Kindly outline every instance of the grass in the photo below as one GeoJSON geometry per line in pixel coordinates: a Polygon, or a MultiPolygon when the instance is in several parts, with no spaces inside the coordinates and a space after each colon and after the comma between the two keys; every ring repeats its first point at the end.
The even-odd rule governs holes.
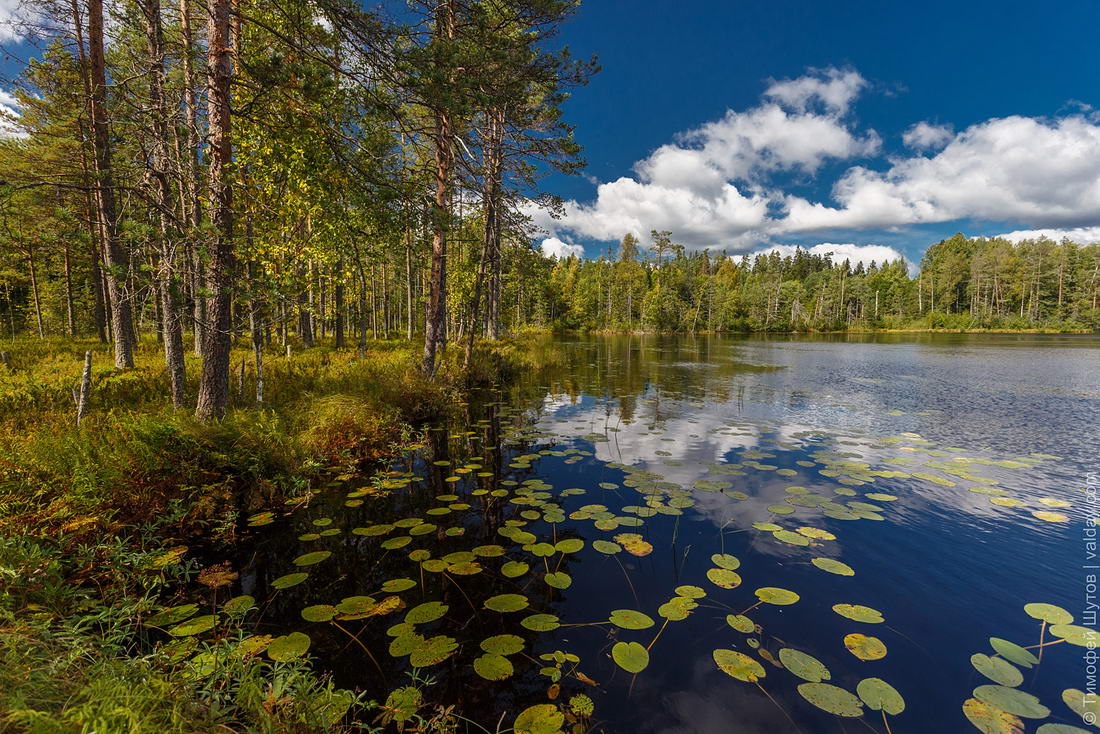
{"type": "MultiPolygon", "coordinates": [[[[466,383],[498,379],[527,366],[522,348],[498,344],[479,354],[473,374],[458,369],[459,350],[452,350],[435,381],[426,381],[418,371],[420,347],[403,341],[374,341],[362,359],[352,350],[319,347],[291,354],[265,354],[265,401],[257,405],[251,351],[234,350],[233,365],[245,365],[243,386],[234,370],[231,410],[223,421],[205,425],[169,405],[167,378],[156,342],[140,344],[134,370],[115,371],[108,349],[92,342],[24,340],[3,347],[12,354],[10,368],[0,365],[0,732],[269,732],[380,731],[369,719],[387,724],[387,710],[314,674],[307,662],[275,663],[240,653],[231,629],[209,648],[209,655],[175,660],[166,648],[151,644],[139,622],[186,584],[193,590],[198,570],[179,546],[231,543],[244,518],[257,511],[307,497],[335,473],[377,465],[414,437],[414,426],[449,409],[466,383]],[[86,349],[94,349],[92,396],[88,413],[77,427],[71,389],[78,382],[86,349]]],[[[456,717],[444,710],[405,723],[403,731],[458,732],[456,717]]],[[[200,362],[188,356],[188,385],[193,390],[200,362]]]]}

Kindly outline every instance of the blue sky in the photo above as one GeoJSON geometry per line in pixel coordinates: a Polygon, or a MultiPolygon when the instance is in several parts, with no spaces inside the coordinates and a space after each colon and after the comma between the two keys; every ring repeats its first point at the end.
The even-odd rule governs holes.
{"type": "Polygon", "coordinates": [[[985,235],[1040,230],[1100,240],[1100,89],[1100,62],[1089,36],[1100,24],[1100,1],[1072,0],[1054,3],[965,1],[909,3],[856,1],[754,0],[674,3],[645,0],[588,0],[560,36],[578,56],[598,55],[604,70],[571,98],[565,111],[587,153],[586,177],[550,177],[544,188],[571,201],[565,220],[535,219],[555,237],[550,250],[581,246],[592,256],[627,230],[669,229],[689,247],[711,247],[732,252],[755,251],[771,245],[834,243],[889,246],[916,262],[927,245],[957,231],[985,235]],[[813,93],[816,88],[848,86],[830,102],[813,93]]]}
{"type": "MultiPolygon", "coordinates": [[[[672,230],[674,239],[692,249],[707,247],[735,254],[799,245],[867,260],[903,255],[916,264],[926,246],[953,233],[1070,236],[1085,242],[1100,239],[1100,64],[1092,37],[1100,22],[1100,0],[1029,1],[931,0],[919,4],[860,0],[699,0],[675,4],[666,0],[587,0],[559,37],[579,58],[597,54],[604,70],[567,102],[566,118],[575,125],[589,164],[583,176],[549,176],[542,187],[566,200],[566,217],[557,221],[533,211],[545,252],[599,254],[630,230],[646,239],[650,229],[672,230]]],[[[1,21],[20,0],[0,0],[1,21]]],[[[0,41],[24,57],[27,48],[2,37],[0,41]]],[[[16,64],[0,60],[0,72],[10,76],[16,64]]]]}

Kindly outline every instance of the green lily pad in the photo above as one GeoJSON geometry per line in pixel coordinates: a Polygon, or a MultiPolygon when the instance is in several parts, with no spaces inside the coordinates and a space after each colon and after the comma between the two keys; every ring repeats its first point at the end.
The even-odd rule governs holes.
{"type": "Polygon", "coordinates": [[[678,596],[694,599],[702,598],[706,596],[706,591],[698,586],[690,585],[681,585],[674,590],[674,593],[678,596]]]}
{"type": "Polygon", "coordinates": [[[298,572],[285,575],[274,580],[271,585],[276,589],[284,589],[292,587],[301,583],[308,577],[308,573],[304,572],[298,572]]]}
{"type": "Polygon", "coordinates": [[[905,708],[905,702],[901,695],[893,686],[879,678],[869,678],[861,680],[857,685],[856,690],[859,697],[870,709],[883,711],[887,714],[895,716],[903,712],[905,708]]]}
{"type": "Polygon", "coordinates": [[[614,542],[603,540],[594,540],[592,543],[592,548],[601,553],[608,555],[612,555],[620,552],[623,550],[621,546],[614,542]]]}
{"type": "Polygon", "coordinates": [[[1037,730],[1035,734],[1093,734],[1085,729],[1069,725],[1050,723],[1042,724],[1037,730]]]}
{"type": "Polygon", "coordinates": [[[184,637],[196,635],[208,631],[214,627],[218,620],[217,615],[206,615],[199,616],[177,625],[168,630],[168,634],[174,637],[184,637]]]}
{"type": "Polygon", "coordinates": [[[815,706],[829,713],[843,717],[858,717],[863,715],[863,709],[860,699],[848,691],[830,684],[809,682],[800,684],[797,688],[798,692],[809,702],[815,706]]]}
{"type": "Polygon", "coordinates": [[[733,589],[737,587],[741,584],[741,577],[736,572],[722,568],[712,568],[707,571],[706,576],[712,583],[721,588],[728,589],[733,589]]]}
{"type": "Polygon", "coordinates": [[[170,624],[176,624],[195,615],[199,608],[197,604],[190,603],[165,609],[147,618],[144,623],[148,626],[161,627],[170,624]]]}
{"type": "Polygon", "coordinates": [[[273,639],[267,647],[266,652],[269,658],[276,662],[287,662],[301,657],[309,648],[311,641],[307,635],[299,632],[293,632],[289,634],[273,639]]]}
{"type": "Polygon", "coordinates": [[[1051,604],[1041,603],[1029,603],[1024,606],[1025,613],[1034,618],[1045,622],[1051,625],[1066,625],[1071,624],[1074,620],[1073,615],[1063,608],[1051,604]]]}
{"type": "Polygon", "coordinates": [[[413,633],[407,633],[395,637],[391,642],[389,646],[389,654],[394,657],[404,657],[409,655],[425,642],[425,638],[419,634],[413,633]]]}
{"type": "Polygon", "coordinates": [[[971,656],[971,663],[977,671],[994,682],[1004,686],[1015,687],[1021,684],[1024,678],[1020,670],[1003,658],[990,656],[983,654],[976,654],[971,656]]]}
{"type": "Polygon", "coordinates": [[[765,677],[766,673],[758,661],[740,652],[726,649],[717,649],[713,651],[712,656],[719,669],[734,678],[746,682],[756,682],[761,678],[765,677]]]}
{"type": "Polygon", "coordinates": [[[880,623],[884,622],[884,618],[880,612],[872,608],[861,605],[843,604],[837,604],[832,607],[833,611],[839,615],[858,622],[869,623],[880,623]]]}
{"type": "Polygon", "coordinates": [[[412,542],[412,536],[399,536],[387,540],[381,543],[380,547],[387,550],[393,550],[401,548],[412,542]]]}
{"type": "Polygon", "coordinates": [[[1062,694],[1062,701],[1086,723],[1093,724],[1100,720],[1100,700],[1093,694],[1087,694],[1083,691],[1078,689],[1066,689],[1062,694]]]}
{"type": "Polygon", "coordinates": [[[332,555],[331,551],[317,551],[304,554],[294,559],[293,563],[297,566],[302,567],[314,565],[327,559],[332,555]]]}
{"type": "Polygon", "coordinates": [[[552,631],[560,627],[559,617],[549,614],[534,614],[523,619],[520,623],[524,628],[537,632],[547,632],[552,631]]]}
{"type": "Polygon", "coordinates": [[[484,607],[493,611],[504,613],[515,612],[526,608],[529,604],[527,597],[519,594],[501,594],[487,599],[484,603],[484,607]]]}
{"type": "Polygon", "coordinates": [[[481,649],[488,653],[505,656],[517,653],[523,649],[525,645],[523,638],[512,634],[503,634],[487,638],[480,643],[481,649]]]}
{"type": "Polygon", "coordinates": [[[452,638],[440,635],[423,641],[410,654],[409,661],[412,666],[418,668],[431,666],[439,663],[451,656],[458,648],[457,642],[452,638]]]}
{"type": "Polygon", "coordinates": [[[1030,694],[1015,688],[997,685],[982,685],[974,689],[973,696],[980,701],[1010,714],[1026,718],[1043,719],[1050,715],[1050,710],[1039,702],[1038,698],[1030,694]]]}
{"type": "Polygon", "coordinates": [[[714,565],[720,568],[731,570],[735,570],[740,567],[741,563],[739,559],[729,554],[718,553],[711,556],[711,560],[714,565]]]}
{"type": "Polygon", "coordinates": [[[810,561],[814,566],[822,570],[836,575],[845,576],[854,576],[855,572],[851,567],[844,563],[834,559],[826,558],[815,558],[810,561]]]}
{"type": "Polygon", "coordinates": [[[315,605],[307,607],[301,610],[301,615],[304,620],[311,622],[326,622],[330,621],[336,616],[337,612],[335,606],[327,605],[315,605]]]}
{"type": "Polygon", "coordinates": [[[501,566],[501,573],[507,578],[516,578],[525,574],[530,568],[529,564],[519,561],[509,561],[501,566]]]}
{"type": "Polygon", "coordinates": [[[386,699],[385,706],[393,720],[398,724],[403,724],[414,716],[422,704],[422,695],[419,689],[413,686],[407,686],[392,691],[386,699]]]}
{"type": "Polygon", "coordinates": [[[544,578],[545,582],[550,586],[557,589],[565,589],[572,585],[572,578],[567,574],[563,572],[553,572],[545,574],[544,578]]]}
{"type": "Polygon", "coordinates": [[[793,604],[799,601],[800,597],[797,593],[777,587],[763,587],[756,590],[755,594],[760,601],[766,603],[774,605],[788,605],[793,604]]]}
{"type": "Polygon", "coordinates": [[[1023,723],[1018,717],[974,698],[965,700],[962,707],[964,715],[975,727],[985,734],[1023,734],[1024,730],[1023,723]]]}
{"type": "Polygon", "coordinates": [[[638,642],[625,642],[619,641],[612,647],[612,658],[619,666],[628,672],[636,674],[644,670],[649,665],[649,654],[647,649],[638,642]]]}
{"type": "Polygon", "coordinates": [[[730,627],[740,632],[747,634],[751,633],[755,631],[755,623],[750,619],[743,615],[732,615],[727,615],[726,620],[730,627]]]}
{"type": "Polygon", "coordinates": [[[411,579],[405,578],[393,579],[387,581],[382,584],[381,591],[388,593],[399,593],[416,587],[417,583],[411,579]]]}
{"type": "Polygon", "coordinates": [[[610,614],[609,621],[613,624],[623,629],[638,630],[652,627],[655,623],[653,619],[647,615],[638,611],[626,609],[615,610],[610,614]]]}
{"type": "Polygon", "coordinates": [[[686,597],[676,596],[658,608],[658,615],[671,621],[681,621],[687,618],[692,610],[698,606],[694,600],[686,597]]]}
{"type": "Polygon", "coordinates": [[[513,734],[561,734],[561,728],[564,723],[564,715],[553,704],[539,704],[527,708],[517,716],[513,726],[513,734]]]}
{"type": "Polygon", "coordinates": [[[1065,624],[1056,624],[1049,627],[1050,634],[1061,639],[1072,645],[1091,648],[1095,648],[1099,641],[1096,630],[1077,625],[1065,624]]]}
{"type": "Polygon", "coordinates": [[[584,541],[580,539],[572,538],[559,541],[554,547],[559,552],[569,554],[578,552],[584,548],[584,541]]]}
{"type": "Polygon", "coordinates": [[[989,641],[994,650],[1000,655],[1011,662],[1029,669],[1034,665],[1039,663],[1038,658],[1028,650],[1010,641],[999,638],[991,637],[989,641]]]}
{"type": "Polygon", "coordinates": [[[853,655],[862,660],[867,661],[877,660],[885,657],[887,653],[887,649],[880,639],[858,633],[852,633],[845,636],[844,641],[844,645],[853,655]]]}
{"type": "Polygon", "coordinates": [[[405,621],[410,624],[422,624],[435,621],[443,617],[449,609],[449,606],[437,601],[433,601],[420,604],[410,609],[406,614],[405,621]]]}
{"type": "Polygon", "coordinates": [[[809,545],[810,539],[801,534],[788,530],[785,529],[773,532],[773,537],[782,542],[791,545],[803,547],[809,545]]]}
{"type": "Polygon", "coordinates": [[[228,600],[222,607],[223,611],[231,616],[239,617],[244,615],[255,606],[255,597],[248,595],[242,595],[228,600]]]}
{"type": "Polygon", "coordinates": [[[514,668],[512,663],[507,658],[497,654],[488,653],[480,656],[474,659],[473,664],[474,669],[477,674],[486,680],[495,681],[503,680],[511,677],[514,673],[514,668]]]}
{"type": "Polygon", "coordinates": [[[818,682],[830,680],[831,674],[824,664],[812,656],[800,651],[789,648],[781,648],[778,654],[779,659],[787,669],[795,675],[809,682],[818,682]]]}

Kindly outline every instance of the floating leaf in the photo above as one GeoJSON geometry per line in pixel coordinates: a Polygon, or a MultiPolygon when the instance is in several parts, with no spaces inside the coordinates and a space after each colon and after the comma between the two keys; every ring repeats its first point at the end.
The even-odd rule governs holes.
{"type": "Polygon", "coordinates": [[[555,549],[559,552],[568,554],[578,552],[584,548],[584,541],[580,539],[572,538],[559,541],[555,546],[555,549]]]}
{"type": "Polygon", "coordinates": [[[756,590],[755,594],[760,601],[766,603],[774,605],[788,605],[796,603],[800,598],[797,593],[777,587],[763,587],[756,590]]]}
{"type": "Polygon", "coordinates": [[[1063,639],[1069,644],[1083,647],[1087,647],[1091,649],[1097,647],[1097,630],[1076,625],[1064,624],[1057,624],[1049,627],[1050,633],[1054,636],[1063,639]]]}
{"type": "Polygon", "coordinates": [[[1043,603],[1029,603],[1024,606],[1025,613],[1034,618],[1045,622],[1051,625],[1066,625],[1071,624],[1074,620],[1073,615],[1061,607],[1055,605],[1043,603]]]}
{"type": "Polygon", "coordinates": [[[502,613],[515,612],[524,609],[529,605],[529,601],[525,596],[518,594],[502,594],[487,599],[484,603],[485,608],[502,613]]]}
{"type": "Polygon", "coordinates": [[[649,654],[646,648],[638,642],[625,642],[619,641],[612,647],[612,658],[619,666],[628,672],[636,674],[644,670],[649,665],[649,654]]]}
{"type": "Polygon", "coordinates": [[[552,631],[560,627],[559,618],[553,615],[547,614],[535,614],[527,617],[520,622],[521,626],[532,631],[539,632],[547,632],[552,631]]]}
{"type": "Polygon", "coordinates": [[[681,621],[686,618],[697,606],[694,600],[686,597],[676,596],[658,608],[658,615],[671,621],[681,621]]]}
{"type": "Polygon", "coordinates": [[[766,673],[763,667],[754,659],[737,651],[725,649],[715,649],[712,654],[713,658],[719,669],[734,678],[746,682],[756,682],[761,678],[765,677],[766,673]]]}
{"type": "Polygon", "coordinates": [[[887,649],[880,639],[858,633],[852,633],[845,636],[844,641],[844,645],[853,655],[862,660],[867,661],[877,660],[885,657],[887,653],[887,649]]]}
{"type": "Polygon", "coordinates": [[[304,572],[299,572],[282,576],[276,579],[272,583],[272,587],[276,589],[284,589],[292,587],[301,583],[308,577],[308,573],[304,572]]]}
{"type": "Polygon", "coordinates": [[[475,562],[460,562],[462,563],[453,564],[447,567],[446,571],[453,575],[467,576],[476,574],[482,572],[483,568],[481,565],[475,562]]]}
{"type": "Polygon", "coordinates": [[[720,568],[731,570],[735,570],[740,567],[741,563],[739,559],[729,554],[719,553],[711,556],[711,560],[714,565],[720,568]]]}
{"type": "Polygon", "coordinates": [[[385,703],[385,708],[394,721],[399,724],[403,724],[415,715],[422,703],[422,695],[419,689],[413,686],[407,686],[392,691],[388,696],[385,703]]]}
{"type": "Polygon", "coordinates": [[[965,701],[962,707],[964,715],[974,726],[985,734],[1023,734],[1024,730],[1023,722],[1016,716],[974,698],[970,698],[965,701]]]}
{"type": "Polygon", "coordinates": [[[1068,689],[1062,692],[1062,701],[1086,723],[1093,724],[1099,720],[1100,714],[1100,701],[1094,693],[1087,694],[1079,689],[1068,689]]]}
{"type": "Polygon", "coordinates": [[[387,550],[393,550],[401,548],[411,543],[412,539],[410,536],[399,536],[385,541],[379,545],[380,547],[387,550]]]}
{"type": "Polygon", "coordinates": [[[197,604],[190,603],[165,609],[147,618],[144,623],[148,626],[160,627],[170,624],[175,624],[191,617],[197,613],[199,608],[197,604]]]}
{"type": "Polygon", "coordinates": [[[569,705],[572,712],[577,715],[583,717],[590,717],[594,712],[594,703],[591,698],[583,694],[578,694],[571,697],[569,701],[569,705]]]}
{"type": "Polygon", "coordinates": [[[730,627],[742,633],[747,634],[754,632],[755,628],[754,621],[743,615],[732,615],[727,615],[726,620],[730,627]]]}
{"type": "Polygon", "coordinates": [[[203,615],[177,625],[168,630],[168,634],[174,637],[185,637],[200,634],[213,628],[218,621],[216,615],[203,615]]]}
{"type": "Polygon", "coordinates": [[[723,568],[711,568],[706,573],[708,580],[720,588],[731,589],[738,587],[741,583],[741,578],[736,572],[723,568]]]}
{"type": "Polygon", "coordinates": [[[787,669],[795,675],[809,682],[819,682],[831,679],[831,674],[824,664],[815,658],[803,652],[789,648],[781,648],[778,654],[779,659],[787,669]]]}
{"type": "Polygon", "coordinates": [[[332,620],[336,615],[336,608],[331,605],[313,605],[302,609],[301,615],[304,620],[311,622],[327,622],[332,620]]]}
{"type": "Polygon", "coordinates": [[[843,717],[858,717],[863,715],[862,704],[856,696],[846,690],[830,684],[809,682],[800,684],[797,688],[798,692],[808,701],[815,706],[829,713],[843,717]]]}
{"type": "Polygon", "coordinates": [[[983,654],[976,654],[971,656],[971,663],[977,671],[994,682],[1004,686],[1014,687],[1020,685],[1024,678],[1022,673],[1008,661],[999,657],[993,657],[983,654]]]}
{"type": "Polygon", "coordinates": [[[694,599],[702,598],[706,596],[706,591],[697,586],[689,585],[684,585],[677,587],[673,592],[678,596],[694,599]]]}
{"type": "Polygon", "coordinates": [[[523,638],[513,634],[503,634],[487,638],[480,643],[480,647],[484,652],[505,656],[514,654],[522,650],[525,645],[523,638]]]}
{"type": "Polygon", "coordinates": [[[399,593],[416,587],[417,583],[411,579],[405,578],[393,579],[387,581],[382,584],[381,591],[388,593],[399,593]]]}
{"type": "Polygon", "coordinates": [[[1069,518],[1066,514],[1049,511],[1033,511],[1031,514],[1038,519],[1046,522],[1057,523],[1069,522],[1069,518]]]}
{"type": "Polygon", "coordinates": [[[545,582],[550,586],[557,589],[565,589],[572,585],[572,579],[567,573],[561,572],[553,572],[545,574],[544,578],[545,582]]]}
{"type": "Polygon", "coordinates": [[[228,600],[222,607],[223,611],[231,616],[243,616],[255,606],[255,597],[248,595],[242,595],[228,600]]]}
{"type": "Polygon", "coordinates": [[[266,653],[274,662],[287,662],[301,657],[309,648],[311,641],[307,635],[299,632],[293,632],[285,636],[277,637],[267,646],[266,653]]]}
{"type": "Polygon", "coordinates": [[[797,532],[809,538],[824,540],[835,540],[836,536],[829,532],[821,529],[809,527],[799,527],[797,532]]]}
{"type": "Polygon", "coordinates": [[[905,703],[903,697],[893,686],[879,678],[869,678],[861,680],[857,685],[856,691],[860,699],[872,710],[881,710],[887,714],[895,716],[903,712],[905,708],[905,703]]]}
{"type": "Polygon", "coordinates": [[[782,542],[791,545],[804,547],[809,545],[810,541],[807,537],[798,533],[786,529],[773,532],[773,537],[782,542]]]}
{"type": "Polygon", "coordinates": [[[832,607],[833,611],[839,615],[855,621],[866,623],[880,623],[884,622],[884,618],[880,612],[872,608],[861,605],[843,604],[837,604],[832,607]]]}
{"type": "Polygon", "coordinates": [[[641,535],[634,533],[624,533],[614,536],[614,540],[621,545],[629,553],[635,556],[642,557],[648,555],[652,552],[653,548],[651,544],[643,539],[641,535]]]}
{"type": "Polygon", "coordinates": [[[517,561],[510,561],[501,566],[501,573],[507,578],[516,578],[523,575],[528,571],[530,567],[528,563],[517,561]]]}
{"type": "Polygon", "coordinates": [[[824,558],[815,558],[810,561],[814,566],[822,570],[836,575],[845,576],[851,576],[855,575],[855,571],[851,567],[844,563],[834,559],[824,558]]]}
{"type": "Polygon", "coordinates": [[[1000,638],[990,637],[990,644],[997,653],[1006,659],[1018,665],[1028,668],[1039,663],[1038,658],[1028,650],[1012,642],[1000,638]]]}
{"type": "Polygon", "coordinates": [[[435,621],[443,617],[449,609],[449,606],[437,601],[433,601],[420,604],[410,609],[405,616],[405,621],[410,624],[422,624],[435,621]]]}
{"type": "Polygon", "coordinates": [[[610,614],[609,621],[613,624],[623,629],[638,630],[652,627],[655,623],[653,619],[647,615],[638,611],[626,609],[615,610],[610,614]]]}
{"type": "Polygon", "coordinates": [[[1050,715],[1050,710],[1039,702],[1038,698],[1030,694],[1015,688],[997,685],[982,685],[974,689],[973,696],[980,701],[1010,714],[1027,718],[1043,719],[1050,715]]]}
{"type": "Polygon", "coordinates": [[[297,566],[302,567],[314,565],[327,559],[332,555],[331,551],[317,551],[305,554],[294,559],[293,563],[297,566]]]}
{"type": "Polygon", "coordinates": [[[592,545],[593,549],[603,554],[610,555],[618,553],[622,551],[622,547],[616,543],[604,540],[593,540],[592,545]]]}
{"type": "Polygon", "coordinates": [[[514,669],[513,665],[507,658],[500,655],[490,653],[475,658],[473,662],[473,666],[476,673],[484,679],[492,681],[497,681],[506,679],[510,677],[514,674],[514,669]]]}
{"type": "Polygon", "coordinates": [[[561,728],[564,723],[564,716],[553,704],[539,704],[526,709],[517,716],[513,726],[514,734],[560,734],[561,728]]]}
{"type": "Polygon", "coordinates": [[[437,664],[451,656],[458,648],[457,642],[452,638],[440,635],[421,642],[410,654],[409,661],[412,666],[417,668],[426,667],[437,664]]]}
{"type": "Polygon", "coordinates": [[[1084,729],[1078,727],[1062,724],[1047,723],[1042,725],[1037,729],[1036,734],[1093,734],[1084,729]]]}

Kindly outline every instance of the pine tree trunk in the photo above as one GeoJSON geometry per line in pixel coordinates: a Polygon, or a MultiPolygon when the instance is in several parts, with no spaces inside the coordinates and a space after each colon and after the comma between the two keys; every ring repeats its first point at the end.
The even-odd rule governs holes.
{"type": "Polygon", "coordinates": [[[106,74],[104,54],[103,0],[88,0],[88,32],[92,122],[101,234],[107,262],[106,279],[112,313],[115,367],[121,369],[134,367],[133,353],[136,337],[133,326],[131,296],[127,282],[129,266],[129,254],[118,238],[117,214],[112,164],[112,150],[108,127],[106,104],[106,74]]]}
{"type": "Polygon", "coordinates": [[[233,243],[232,189],[228,169],[232,159],[230,104],[230,86],[232,71],[229,43],[231,0],[210,0],[208,28],[208,88],[210,217],[213,230],[212,250],[206,279],[210,294],[208,313],[209,325],[205,337],[196,413],[201,420],[217,419],[224,415],[228,401],[231,338],[231,288],[235,261],[233,243]]]}

